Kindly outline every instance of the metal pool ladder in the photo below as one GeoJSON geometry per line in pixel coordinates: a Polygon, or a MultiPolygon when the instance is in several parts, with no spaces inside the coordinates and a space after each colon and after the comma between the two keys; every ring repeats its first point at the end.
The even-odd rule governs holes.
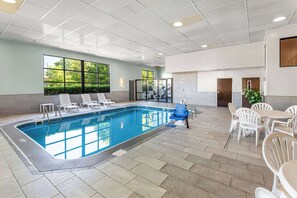
{"type": "Polygon", "coordinates": [[[47,117],[48,121],[48,124],[50,122],[48,112],[48,108],[46,107],[44,107],[43,114],[43,118],[47,117]]]}
{"type": "Polygon", "coordinates": [[[189,106],[188,109],[189,112],[190,110],[191,114],[191,115],[192,120],[194,116],[197,117],[199,113],[198,112],[197,108],[194,106],[189,106]]]}
{"type": "Polygon", "coordinates": [[[61,120],[62,120],[62,116],[61,113],[60,108],[56,108],[55,111],[55,115],[56,117],[58,112],[59,113],[60,119],[61,120]]]}

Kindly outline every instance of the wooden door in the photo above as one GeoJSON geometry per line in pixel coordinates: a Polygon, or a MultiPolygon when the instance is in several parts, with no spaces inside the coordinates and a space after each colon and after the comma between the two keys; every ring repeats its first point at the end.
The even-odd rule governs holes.
{"type": "Polygon", "coordinates": [[[222,107],[227,107],[228,105],[228,103],[232,102],[232,78],[227,78],[225,79],[217,79],[217,106],[222,107]]]}
{"type": "MultiPolygon", "coordinates": [[[[254,77],[250,78],[243,78],[242,81],[242,89],[244,89],[248,88],[252,89],[256,91],[259,91],[260,89],[260,78],[258,77],[254,77]]],[[[242,95],[242,107],[245,107],[250,108],[251,106],[248,101],[244,95],[242,95]]]]}
{"type": "Polygon", "coordinates": [[[134,80],[130,80],[129,83],[129,101],[135,101],[135,81],[134,80]]]}

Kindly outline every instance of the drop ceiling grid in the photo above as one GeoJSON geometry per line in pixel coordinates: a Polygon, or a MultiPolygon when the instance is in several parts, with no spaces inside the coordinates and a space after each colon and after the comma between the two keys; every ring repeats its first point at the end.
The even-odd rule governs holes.
{"type": "Polygon", "coordinates": [[[20,8],[13,16],[0,12],[0,37],[14,39],[68,49],[75,47],[75,51],[85,52],[86,48],[90,48],[91,54],[104,55],[111,57],[152,64],[157,63],[164,64],[164,57],[158,56],[158,52],[162,52],[166,55],[172,55],[187,52],[201,50],[200,44],[209,44],[209,48],[252,42],[263,40],[265,30],[297,22],[296,16],[297,0],[291,0],[178,0],[24,0],[20,8]],[[191,15],[193,10],[203,17],[203,23],[195,23],[190,27],[173,27],[172,23],[182,17],[191,15]],[[227,21],[213,20],[208,15],[212,12],[216,14],[221,13],[227,16],[231,12],[229,19],[225,17],[227,21]],[[285,21],[273,24],[272,20],[277,14],[287,16],[285,21]],[[88,16],[92,13],[87,12],[84,19],[81,14],[89,9],[96,9],[93,16],[102,16],[94,20],[88,16]],[[239,12],[235,10],[228,10],[228,6],[243,1],[239,12]],[[141,16],[148,21],[137,21],[141,16]],[[31,6],[37,8],[30,10],[26,6],[31,6]],[[142,59],[143,54],[146,60],[142,59]],[[174,13],[178,13],[175,18],[174,13]],[[27,13],[23,13],[27,9],[27,13]]]}

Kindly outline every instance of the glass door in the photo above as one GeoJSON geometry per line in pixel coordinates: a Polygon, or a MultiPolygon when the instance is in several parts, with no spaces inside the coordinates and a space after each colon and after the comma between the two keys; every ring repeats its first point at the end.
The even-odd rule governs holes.
{"type": "Polygon", "coordinates": [[[141,101],[160,102],[171,103],[173,102],[172,97],[172,89],[173,81],[172,77],[167,79],[153,80],[146,80],[138,79],[140,80],[135,80],[136,85],[136,100],[141,101]]]}

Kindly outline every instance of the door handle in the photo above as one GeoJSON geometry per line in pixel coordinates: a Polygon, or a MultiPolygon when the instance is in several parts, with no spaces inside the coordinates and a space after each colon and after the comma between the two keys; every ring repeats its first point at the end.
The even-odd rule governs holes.
{"type": "Polygon", "coordinates": [[[218,95],[220,92],[221,91],[217,91],[218,95]]]}

